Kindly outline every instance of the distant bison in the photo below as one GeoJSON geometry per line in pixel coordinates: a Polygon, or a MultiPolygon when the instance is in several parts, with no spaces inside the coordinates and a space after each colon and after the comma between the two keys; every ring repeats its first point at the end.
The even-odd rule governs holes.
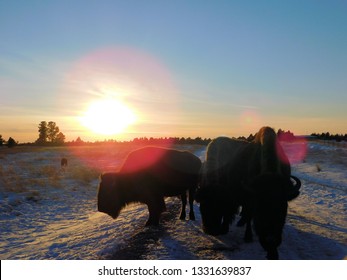
{"type": "Polygon", "coordinates": [[[266,250],[268,259],[278,259],[277,247],[281,244],[283,228],[287,213],[287,201],[291,200],[298,196],[301,183],[299,179],[291,175],[291,169],[290,164],[279,143],[275,132],[272,128],[262,127],[253,142],[242,141],[225,137],[219,137],[213,140],[207,147],[206,160],[203,165],[201,187],[198,192],[197,199],[200,203],[200,209],[202,217],[204,232],[215,235],[228,233],[229,224],[238,210],[239,206],[242,206],[243,223],[246,223],[245,241],[252,241],[252,233],[251,220],[253,220],[255,229],[262,247],[266,250]]]}
{"type": "Polygon", "coordinates": [[[61,166],[62,168],[67,167],[68,163],[67,159],[66,158],[62,158],[61,161],[61,166]]]}
{"type": "Polygon", "coordinates": [[[98,211],[106,213],[115,219],[119,216],[120,212],[127,204],[139,202],[147,204],[149,212],[149,218],[146,225],[159,225],[160,214],[166,209],[164,199],[166,197],[181,195],[182,203],[182,210],[180,215],[180,219],[185,219],[186,215],[185,209],[187,202],[187,190],[189,190],[189,197],[190,211],[189,216],[191,220],[195,219],[193,208],[194,195],[198,184],[201,165],[200,159],[190,152],[156,147],[145,147],[134,151],[129,154],[119,172],[115,173],[106,173],[101,176],[98,192],[98,211]]]}

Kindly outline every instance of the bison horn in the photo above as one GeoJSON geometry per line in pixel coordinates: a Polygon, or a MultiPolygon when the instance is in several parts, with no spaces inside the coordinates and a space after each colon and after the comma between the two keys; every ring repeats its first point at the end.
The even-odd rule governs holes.
{"type": "Polygon", "coordinates": [[[291,175],[290,177],[295,181],[295,186],[293,183],[293,187],[297,190],[299,190],[301,187],[301,183],[300,179],[299,179],[295,176],[291,175]]]}
{"type": "Polygon", "coordinates": [[[291,185],[289,190],[288,191],[288,195],[287,200],[290,201],[296,198],[300,193],[299,188],[300,190],[301,185],[301,181],[296,177],[291,175],[290,177],[295,181],[295,186],[291,181],[291,185]]]}

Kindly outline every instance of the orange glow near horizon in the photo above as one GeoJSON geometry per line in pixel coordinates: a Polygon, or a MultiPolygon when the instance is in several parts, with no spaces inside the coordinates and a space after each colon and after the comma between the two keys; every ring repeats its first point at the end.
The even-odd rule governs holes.
{"type": "Polygon", "coordinates": [[[66,73],[64,82],[58,97],[57,107],[63,108],[77,119],[76,131],[83,127],[83,131],[78,132],[83,138],[86,133],[88,138],[99,139],[104,136],[117,135],[117,139],[127,135],[144,135],[149,136],[155,134],[175,135],[180,115],[179,94],[172,79],[170,71],[156,57],[137,49],[122,47],[106,47],[87,53],[73,63],[70,70],[66,73]]]}

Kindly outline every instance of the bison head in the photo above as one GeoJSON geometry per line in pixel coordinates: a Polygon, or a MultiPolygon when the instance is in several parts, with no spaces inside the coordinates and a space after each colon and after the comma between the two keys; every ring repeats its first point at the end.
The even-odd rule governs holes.
{"type": "Polygon", "coordinates": [[[200,203],[200,211],[202,219],[202,224],[204,232],[211,235],[215,235],[226,234],[229,228],[229,222],[233,212],[230,208],[234,205],[229,201],[227,201],[230,196],[226,189],[221,187],[215,186],[210,188],[202,188],[198,189],[196,196],[196,201],[200,203]]]}
{"type": "Polygon", "coordinates": [[[97,203],[98,211],[105,213],[109,215],[114,219],[118,217],[121,210],[124,206],[121,199],[121,193],[119,189],[119,185],[117,187],[117,183],[119,184],[119,179],[117,173],[105,173],[100,176],[100,182],[98,190],[97,203]]]}
{"type": "Polygon", "coordinates": [[[288,205],[287,201],[293,196],[291,191],[294,187],[292,182],[288,177],[277,174],[270,174],[262,174],[255,179],[250,186],[251,192],[249,194],[253,199],[253,210],[252,208],[253,216],[254,228],[259,238],[260,243],[267,253],[267,259],[278,259],[277,247],[281,244],[282,238],[282,233],[286,218],[288,205]]]}

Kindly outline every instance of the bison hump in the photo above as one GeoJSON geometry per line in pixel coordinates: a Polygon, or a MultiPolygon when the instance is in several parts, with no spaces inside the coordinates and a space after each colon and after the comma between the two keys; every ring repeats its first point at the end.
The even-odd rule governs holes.
{"type": "Polygon", "coordinates": [[[179,171],[184,172],[191,172],[190,169],[195,170],[192,172],[198,172],[201,165],[201,161],[194,155],[188,152],[184,152],[172,149],[163,148],[157,147],[146,147],[134,151],[129,154],[124,163],[121,169],[121,172],[126,173],[134,173],[146,171],[154,169],[170,169],[179,171]]]}

